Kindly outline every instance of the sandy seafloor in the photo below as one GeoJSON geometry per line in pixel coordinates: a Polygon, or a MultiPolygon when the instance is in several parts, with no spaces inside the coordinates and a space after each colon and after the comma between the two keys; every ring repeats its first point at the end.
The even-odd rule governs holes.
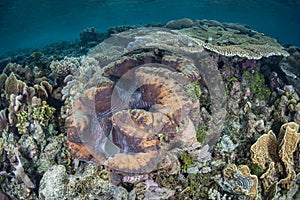
{"type": "Polygon", "coordinates": [[[150,24],[142,26],[120,26],[101,33],[93,28],[82,29],[79,40],[53,43],[42,48],[25,50],[11,53],[0,60],[0,88],[1,92],[0,115],[0,142],[1,152],[0,175],[1,190],[0,199],[300,199],[300,134],[298,129],[300,122],[300,50],[298,46],[278,44],[276,40],[240,24],[223,23],[213,20],[196,20],[184,19],[161,24],[150,24]],[[124,73],[136,68],[140,70],[135,79],[125,78],[131,89],[135,83],[146,84],[129,94],[125,87],[125,98],[120,93],[118,97],[128,107],[106,105],[112,98],[104,99],[107,94],[101,92],[90,100],[85,92],[92,87],[106,88],[111,83],[116,88],[124,73]],[[140,116],[129,113],[124,124],[112,123],[119,117],[110,111],[110,106],[117,111],[139,110],[140,116]],[[104,134],[111,134],[111,125],[116,135],[113,139],[104,134]],[[142,133],[146,136],[132,136],[131,133],[142,133]],[[111,152],[115,148],[122,152],[111,152]],[[106,136],[112,141],[106,143],[106,136]]]}

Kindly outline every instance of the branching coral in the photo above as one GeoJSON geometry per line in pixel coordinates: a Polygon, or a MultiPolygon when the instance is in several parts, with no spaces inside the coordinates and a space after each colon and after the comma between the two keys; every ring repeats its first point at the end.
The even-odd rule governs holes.
{"type": "Polygon", "coordinates": [[[51,62],[50,67],[53,73],[54,73],[59,77],[64,77],[73,71],[76,70],[79,65],[78,59],[73,57],[65,57],[63,60],[59,61],[53,61],[51,62]]]}

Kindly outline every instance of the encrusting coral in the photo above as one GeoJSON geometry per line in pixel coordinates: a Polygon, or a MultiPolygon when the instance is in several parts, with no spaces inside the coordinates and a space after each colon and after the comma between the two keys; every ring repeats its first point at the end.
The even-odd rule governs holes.
{"type": "Polygon", "coordinates": [[[297,147],[300,140],[300,133],[298,133],[299,125],[294,122],[290,122],[281,126],[280,132],[277,139],[274,133],[270,131],[266,134],[264,134],[258,139],[256,143],[251,146],[251,156],[252,162],[256,164],[263,169],[267,169],[264,174],[260,178],[264,186],[265,194],[271,193],[275,196],[278,191],[278,185],[283,189],[288,190],[292,188],[295,183],[296,178],[295,165],[295,161],[293,158],[294,153],[300,150],[297,147]],[[278,174],[281,176],[278,179],[278,174]]]}

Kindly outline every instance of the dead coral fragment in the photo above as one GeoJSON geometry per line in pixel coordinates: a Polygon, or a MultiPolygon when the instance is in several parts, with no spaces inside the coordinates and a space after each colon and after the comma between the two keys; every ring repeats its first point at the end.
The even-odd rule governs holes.
{"type": "Polygon", "coordinates": [[[18,165],[14,167],[17,169],[14,172],[14,173],[16,177],[17,178],[21,180],[26,186],[27,187],[31,189],[35,188],[35,185],[34,184],[26,174],[25,175],[24,169],[22,165],[21,161],[19,157],[18,149],[16,148],[15,147],[14,152],[16,157],[18,161],[18,165]]]}

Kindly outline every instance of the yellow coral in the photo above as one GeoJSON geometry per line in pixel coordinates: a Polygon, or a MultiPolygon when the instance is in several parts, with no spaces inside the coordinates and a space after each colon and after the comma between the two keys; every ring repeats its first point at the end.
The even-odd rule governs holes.
{"type": "Polygon", "coordinates": [[[277,140],[275,134],[270,130],[267,134],[263,134],[262,136],[258,138],[257,142],[251,146],[250,151],[251,149],[251,156],[252,162],[259,165],[262,169],[266,169],[266,164],[275,159],[276,159],[277,140]]]}
{"type": "Polygon", "coordinates": [[[285,124],[281,127],[278,139],[276,139],[275,134],[271,131],[263,135],[258,139],[256,143],[251,146],[251,156],[252,162],[257,164],[264,169],[266,169],[266,164],[270,163],[267,170],[261,177],[265,191],[275,191],[278,185],[287,190],[289,190],[292,186],[293,182],[296,178],[296,173],[294,167],[293,153],[297,150],[297,146],[300,140],[300,133],[298,133],[299,125],[294,122],[290,122],[285,124]],[[274,173],[279,173],[279,175],[285,175],[286,177],[279,180],[276,180],[277,175],[274,173]],[[282,173],[281,169],[284,169],[284,173],[282,173]]]}
{"type": "Polygon", "coordinates": [[[279,148],[279,153],[278,151],[279,156],[285,167],[286,172],[287,176],[279,181],[279,183],[283,185],[285,188],[289,189],[291,185],[291,182],[295,179],[296,175],[296,173],[293,167],[294,164],[293,155],[297,147],[297,145],[300,140],[300,133],[298,133],[299,125],[293,122],[291,122],[283,125],[281,128],[279,136],[281,143],[280,141],[279,148]]]}

